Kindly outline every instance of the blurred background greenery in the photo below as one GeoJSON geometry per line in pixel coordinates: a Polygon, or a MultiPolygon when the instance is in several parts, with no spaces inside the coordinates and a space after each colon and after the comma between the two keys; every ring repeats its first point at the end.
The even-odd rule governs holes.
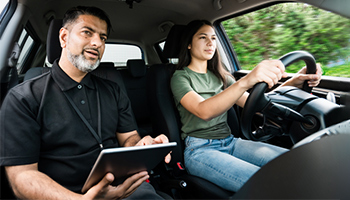
{"type": "MultiPolygon", "coordinates": [[[[251,69],[255,67],[257,63],[265,59],[277,59],[281,56],[289,52],[297,50],[302,50],[310,52],[319,64],[320,62],[325,76],[350,77],[350,20],[330,12],[324,11],[306,4],[300,3],[287,3],[275,5],[227,20],[222,23],[238,57],[242,69],[251,69]]],[[[286,68],[288,73],[296,73],[305,63],[300,61],[286,68]]]]}

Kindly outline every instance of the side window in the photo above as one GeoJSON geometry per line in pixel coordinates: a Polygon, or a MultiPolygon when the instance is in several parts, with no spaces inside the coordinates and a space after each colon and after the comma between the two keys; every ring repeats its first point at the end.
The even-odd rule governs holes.
{"type": "Polygon", "coordinates": [[[25,60],[26,59],[34,44],[34,40],[33,39],[24,28],[19,39],[18,43],[21,50],[16,67],[18,72],[20,72],[24,66],[25,60]]]}
{"type": "MultiPolygon", "coordinates": [[[[163,58],[166,59],[162,62],[168,62],[173,64],[177,64],[178,62],[178,58],[163,58]]],[[[162,53],[164,50],[165,45],[165,41],[161,42],[157,44],[161,52],[158,53],[162,53]]]]}
{"type": "Polygon", "coordinates": [[[14,12],[15,6],[14,0],[12,0],[12,2],[9,1],[11,0],[1,0],[0,3],[0,39],[10,19],[14,12]]]}
{"type": "Polygon", "coordinates": [[[128,59],[142,59],[143,57],[142,51],[139,47],[135,45],[121,44],[106,44],[105,51],[101,61],[104,62],[114,62],[114,63],[116,67],[121,66],[126,66],[126,63],[128,59]]]}
{"type": "MultiPolygon", "coordinates": [[[[325,76],[350,77],[350,20],[341,16],[335,14],[303,3],[286,3],[275,5],[227,20],[221,22],[237,55],[241,68],[249,70],[255,67],[261,61],[265,59],[277,59],[281,56],[289,52],[297,50],[302,50],[310,52],[321,65],[325,76]]],[[[287,72],[294,73],[298,71],[301,67],[305,65],[301,60],[287,68],[287,72]]]]}
{"type": "Polygon", "coordinates": [[[0,22],[1,22],[4,16],[5,12],[5,10],[4,9],[7,4],[8,4],[9,0],[4,0],[0,1],[0,11],[1,15],[0,16],[0,22]]]}
{"type": "Polygon", "coordinates": [[[159,47],[160,47],[162,51],[164,50],[165,42],[164,40],[163,42],[159,43],[159,47]]]}

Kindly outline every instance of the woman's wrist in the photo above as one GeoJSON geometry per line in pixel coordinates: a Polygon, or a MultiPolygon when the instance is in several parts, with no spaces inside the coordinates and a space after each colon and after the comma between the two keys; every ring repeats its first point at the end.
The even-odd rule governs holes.
{"type": "Polygon", "coordinates": [[[238,87],[239,88],[244,91],[246,91],[250,89],[251,87],[250,85],[249,87],[248,80],[245,78],[247,77],[244,77],[242,78],[237,81],[236,80],[236,84],[238,87]]]}

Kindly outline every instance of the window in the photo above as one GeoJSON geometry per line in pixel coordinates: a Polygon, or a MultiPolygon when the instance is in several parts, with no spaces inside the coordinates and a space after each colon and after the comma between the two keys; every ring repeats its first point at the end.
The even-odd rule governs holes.
{"type": "Polygon", "coordinates": [[[160,47],[162,51],[164,50],[165,42],[164,40],[163,42],[159,43],[159,47],[160,47]]]}
{"type": "Polygon", "coordinates": [[[18,72],[20,72],[24,65],[25,60],[27,57],[34,44],[34,40],[33,39],[24,28],[19,39],[18,43],[21,50],[16,67],[18,72]]]}
{"type": "Polygon", "coordinates": [[[3,0],[1,1],[0,2],[0,12],[1,14],[3,10],[7,4],[9,0],[3,0]]]}
{"type": "Polygon", "coordinates": [[[13,0],[12,1],[6,0],[1,0],[0,3],[0,39],[10,19],[14,12],[17,5],[17,1],[13,0]]]}
{"type": "MultiPolygon", "coordinates": [[[[281,56],[289,52],[297,50],[302,50],[310,52],[321,65],[325,76],[350,77],[350,20],[330,12],[302,3],[286,3],[284,4],[278,4],[237,17],[223,21],[222,24],[237,55],[241,68],[250,70],[254,67],[261,61],[265,59],[277,59],[281,56]]],[[[301,67],[305,65],[302,60],[286,68],[288,73],[296,73],[301,67]]]]}
{"type": "Polygon", "coordinates": [[[127,60],[132,59],[142,59],[143,57],[141,49],[137,46],[136,45],[120,44],[106,44],[105,51],[103,56],[101,62],[114,62],[115,66],[126,66],[126,64],[127,60]]]}

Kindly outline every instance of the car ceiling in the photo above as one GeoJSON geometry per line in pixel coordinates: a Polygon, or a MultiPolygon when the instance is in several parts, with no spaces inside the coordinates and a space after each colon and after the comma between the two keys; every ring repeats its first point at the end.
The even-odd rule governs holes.
{"type": "MultiPolygon", "coordinates": [[[[109,38],[108,42],[119,42],[132,43],[142,45],[153,44],[166,38],[167,33],[173,24],[185,24],[194,19],[206,19],[212,22],[220,18],[244,11],[262,5],[277,1],[271,0],[136,0],[140,3],[134,2],[131,9],[125,0],[35,0],[18,0],[18,2],[25,5],[29,9],[28,18],[32,25],[41,39],[45,41],[48,24],[50,17],[61,18],[66,10],[71,7],[79,5],[95,6],[105,10],[111,19],[113,29],[109,38]]],[[[345,6],[340,4],[345,1],[339,0],[304,0],[304,2],[321,7],[326,8],[350,17],[348,10],[350,10],[350,5],[345,6]]]]}

